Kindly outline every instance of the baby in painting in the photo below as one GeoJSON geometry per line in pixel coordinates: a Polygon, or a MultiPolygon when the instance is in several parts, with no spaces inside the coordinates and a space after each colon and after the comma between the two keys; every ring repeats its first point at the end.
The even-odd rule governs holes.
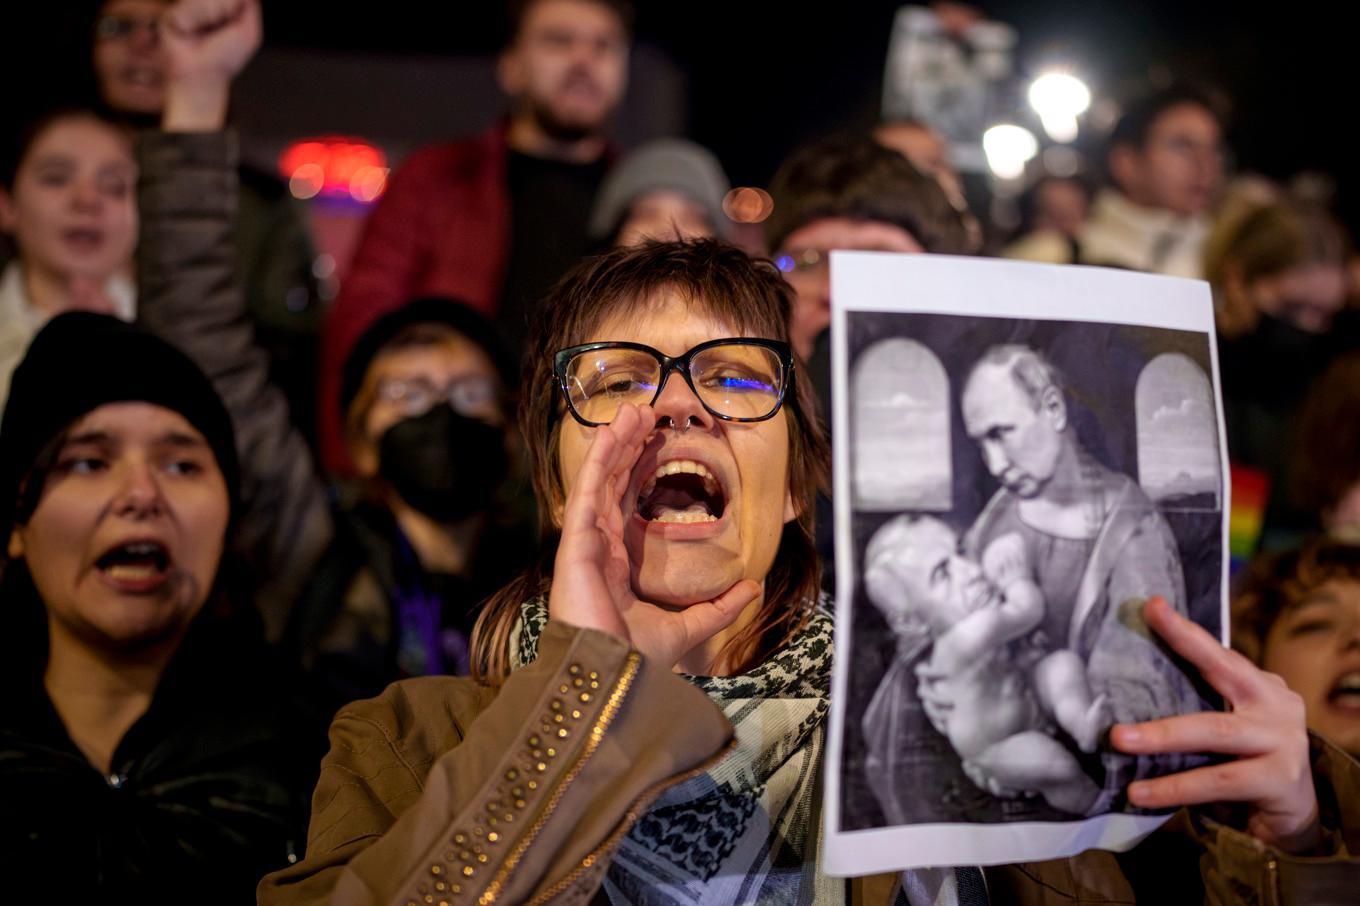
{"type": "MultiPolygon", "coordinates": [[[[1083,815],[1097,800],[1101,791],[1055,734],[1064,732],[1082,752],[1093,753],[1113,720],[1105,695],[1093,696],[1082,660],[1070,650],[1051,650],[1034,632],[1043,619],[1046,604],[1018,535],[1003,535],[985,548],[979,564],[959,554],[957,534],[937,518],[901,516],[882,526],[871,539],[865,557],[865,588],[869,598],[899,638],[898,660],[913,661],[929,648],[928,656],[914,671],[924,686],[948,688],[946,708],[922,696],[928,718],[958,754],[969,777],[985,788],[1037,792],[1055,809],[1083,815]]],[[[877,702],[887,691],[881,688],[864,716],[866,728],[877,718],[877,702]]]]}

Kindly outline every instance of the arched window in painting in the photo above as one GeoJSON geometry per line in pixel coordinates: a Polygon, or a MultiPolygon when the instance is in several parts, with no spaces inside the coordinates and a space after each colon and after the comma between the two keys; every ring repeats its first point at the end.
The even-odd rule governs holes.
{"type": "Polygon", "coordinates": [[[1148,363],[1140,374],[1135,392],[1139,481],[1146,492],[1165,510],[1217,510],[1221,507],[1222,480],[1218,441],[1218,428],[1212,387],[1204,370],[1188,356],[1180,353],[1163,353],[1148,363]]]}
{"type": "Polygon", "coordinates": [[[865,350],[852,367],[850,393],[853,441],[852,480],[854,507],[865,511],[946,510],[952,509],[949,403],[949,385],[945,369],[932,351],[913,339],[893,338],[882,340],[865,350]]]}

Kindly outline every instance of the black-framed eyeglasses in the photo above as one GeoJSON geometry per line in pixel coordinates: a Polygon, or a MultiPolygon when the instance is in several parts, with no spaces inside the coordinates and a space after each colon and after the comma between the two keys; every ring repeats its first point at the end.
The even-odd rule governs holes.
{"type": "Polygon", "coordinates": [[[570,347],[555,353],[554,373],[573,417],[588,428],[610,423],[623,404],[652,405],[659,397],[671,373],[678,370],[707,411],[718,419],[736,422],[760,422],[776,415],[793,380],[793,357],[788,343],[760,338],[725,338],[702,342],[678,357],[670,357],[647,345],[627,342],[599,342],[570,347]]]}
{"type": "Polygon", "coordinates": [[[94,35],[97,41],[116,41],[129,39],[139,31],[144,31],[153,39],[159,37],[160,23],[159,17],[136,17],[110,14],[98,17],[94,26],[94,35]]]}

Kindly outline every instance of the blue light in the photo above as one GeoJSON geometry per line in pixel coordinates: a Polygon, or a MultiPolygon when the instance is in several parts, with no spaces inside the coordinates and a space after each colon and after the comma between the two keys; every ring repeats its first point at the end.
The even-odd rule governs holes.
{"type": "Polygon", "coordinates": [[[719,379],[718,383],[722,389],[735,390],[752,390],[769,393],[776,393],[775,388],[768,382],[755,379],[745,379],[730,377],[719,379]]]}
{"type": "Polygon", "coordinates": [[[781,255],[775,261],[776,265],[783,273],[789,273],[793,271],[795,267],[795,261],[790,255],[781,255]]]}

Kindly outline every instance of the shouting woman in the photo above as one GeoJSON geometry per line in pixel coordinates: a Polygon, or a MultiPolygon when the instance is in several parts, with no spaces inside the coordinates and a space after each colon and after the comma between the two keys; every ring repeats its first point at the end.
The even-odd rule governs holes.
{"type": "MultiPolygon", "coordinates": [[[[259,898],[264,904],[499,902],[722,903],[893,902],[899,884],[914,904],[923,886],[916,872],[881,886],[826,877],[819,862],[821,760],[829,692],[830,620],[819,601],[811,522],[813,495],[826,470],[827,452],[786,339],[791,292],[774,267],[714,241],[620,249],[583,263],[558,286],[543,308],[527,362],[522,423],[543,516],[557,544],[554,556],[491,601],[474,642],[482,677],[411,679],[336,716],[314,803],[306,861],[265,879],[259,898]]],[[[1144,808],[1240,802],[1240,825],[1221,823],[1198,811],[1136,850],[1166,868],[1150,874],[1101,851],[1058,862],[985,870],[991,897],[1076,899],[1096,892],[1118,903],[1160,891],[1174,899],[1241,900],[1235,891],[1312,883],[1334,867],[1342,834],[1356,835],[1356,806],[1340,797],[1358,783],[1355,763],[1321,743],[1313,765],[1298,698],[1161,603],[1148,608],[1149,623],[1232,701],[1235,710],[1115,728],[1114,744],[1129,753],[1215,750],[1238,757],[1227,764],[1135,784],[1128,795],[1144,808]],[[1208,893],[1167,886],[1201,869],[1208,893]]]]}

